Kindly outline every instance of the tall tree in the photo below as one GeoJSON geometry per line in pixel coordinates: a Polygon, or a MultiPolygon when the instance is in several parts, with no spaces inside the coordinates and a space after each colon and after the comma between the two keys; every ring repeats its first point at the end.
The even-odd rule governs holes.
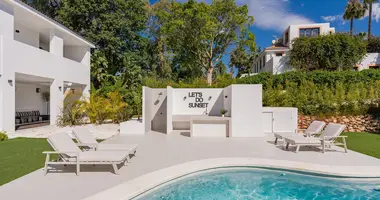
{"type": "Polygon", "coordinates": [[[179,72],[194,73],[193,75],[204,72],[207,74],[207,80],[210,85],[212,82],[212,77],[215,66],[226,53],[228,48],[238,43],[240,38],[241,31],[253,23],[253,17],[248,16],[248,6],[237,6],[235,0],[214,0],[211,4],[199,3],[194,0],[190,0],[183,4],[176,2],[171,2],[171,7],[170,12],[162,14],[166,19],[160,28],[161,33],[165,35],[167,55],[171,55],[174,69],[179,72]]]}
{"type": "Polygon", "coordinates": [[[25,3],[31,6],[37,10],[53,19],[56,19],[57,15],[57,12],[60,6],[61,0],[21,0],[25,3]]]}
{"type": "Polygon", "coordinates": [[[343,18],[346,20],[350,20],[350,34],[352,37],[353,33],[353,29],[354,19],[359,19],[364,16],[365,12],[365,9],[363,5],[360,1],[361,0],[349,0],[344,13],[343,18]]]}
{"type": "MultiPolygon", "coordinates": [[[[124,58],[133,58],[133,67],[136,63],[141,68],[145,68],[147,64],[147,55],[145,50],[146,46],[146,39],[142,33],[146,27],[147,16],[144,2],[140,0],[62,0],[60,8],[57,13],[58,15],[58,20],[66,26],[82,35],[95,43],[97,48],[95,51],[100,53],[93,54],[92,59],[92,70],[97,69],[96,73],[92,73],[93,75],[98,72],[105,72],[109,75],[114,76],[118,74],[125,74],[126,68],[123,66],[127,63],[124,58]]],[[[96,80],[95,83],[100,83],[96,87],[100,86],[102,80],[96,80]]],[[[99,77],[108,77],[97,75],[91,78],[96,79],[99,77]]],[[[132,79],[136,77],[126,77],[132,79]]]]}
{"type": "Polygon", "coordinates": [[[368,9],[369,13],[368,24],[368,39],[371,39],[372,35],[371,31],[372,27],[372,12],[373,4],[379,2],[379,0],[364,0],[364,4],[366,9],[368,9]]]}
{"type": "Polygon", "coordinates": [[[247,30],[249,29],[244,29],[241,35],[241,38],[236,47],[233,51],[230,58],[230,62],[229,64],[231,68],[234,68],[238,70],[237,77],[239,77],[244,73],[251,73],[252,71],[252,67],[254,58],[257,56],[257,51],[256,46],[254,34],[247,30]]]}

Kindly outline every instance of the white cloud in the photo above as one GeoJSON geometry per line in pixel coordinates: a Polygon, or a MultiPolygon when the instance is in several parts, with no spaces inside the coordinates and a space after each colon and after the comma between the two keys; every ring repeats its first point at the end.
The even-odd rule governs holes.
{"type": "MultiPolygon", "coordinates": [[[[380,20],[380,3],[374,3],[372,8],[372,12],[373,20],[376,20],[374,21],[379,22],[380,20]]],[[[365,17],[368,17],[369,15],[368,9],[365,14],[365,17]]]]}
{"type": "MultiPolygon", "coordinates": [[[[304,24],[313,23],[313,21],[301,15],[293,13],[289,10],[288,6],[289,0],[236,0],[238,5],[242,5],[247,4],[249,7],[249,14],[255,18],[255,25],[260,28],[278,31],[281,32],[285,30],[289,25],[294,24],[304,24]]],[[[212,2],[212,0],[197,0],[208,3],[212,2]]],[[[183,2],[188,0],[177,0],[183,2]]]]}
{"type": "Polygon", "coordinates": [[[340,15],[323,16],[321,16],[321,19],[326,22],[331,22],[329,23],[337,22],[343,24],[347,23],[346,22],[343,18],[343,14],[338,14],[340,15]]]}
{"type": "Polygon", "coordinates": [[[289,25],[294,24],[304,24],[313,23],[313,21],[301,15],[293,13],[289,10],[288,6],[288,2],[283,0],[237,0],[237,2],[242,3],[248,3],[249,9],[249,14],[255,17],[255,25],[261,28],[266,29],[275,30],[281,32],[285,30],[289,25]]]}

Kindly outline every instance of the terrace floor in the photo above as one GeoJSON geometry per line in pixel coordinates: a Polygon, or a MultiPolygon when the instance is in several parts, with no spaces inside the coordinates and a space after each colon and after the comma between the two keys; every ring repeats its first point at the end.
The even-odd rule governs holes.
{"type": "MultiPolygon", "coordinates": [[[[346,167],[350,166],[360,170],[361,166],[365,170],[370,167],[378,174],[380,174],[380,160],[375,158],[351,151],[346,154],[341,148],[335,148],[336,151],[327,152],[323,154],[314,148],[301,148],[300,152],[286,151],[280,147],[276,147],[273,143],[274,137],[268,134],[266,137],[254,138],[222,138],[218,139],[198,138],[190,138],[179,133],[175,133],[168,135],[155,132],[150,132],[143,136],[135,136],[117,135],[103,142],[122,143],[136,143],[139,145],[136,157],[132,158],[131,163],[127,166],[121,166],[119,171],[121,175],[114,175],[111,166],[87,166],[81,167],[81,172],[80,176],[75,176],[75,168],[70,166],[66,167],[64,171],[55,171],[51,170],[46,176],[42,175],[44,170],[40,169],[0,187],[0,195],[1,199],[40,199],[38,200],[51,199],[59,200],[68,199],[73,200],[80,199],[94,195],[100,192],[148,173],[168,167],[186,162],[211,158],[220,158],[239,157],[272,159],[277,160],[295,161],[305,163],[339,167],[339,166],[346,167]]],[[[21,163],[20,164],[27,165],[27,163],[21,163]]]]}

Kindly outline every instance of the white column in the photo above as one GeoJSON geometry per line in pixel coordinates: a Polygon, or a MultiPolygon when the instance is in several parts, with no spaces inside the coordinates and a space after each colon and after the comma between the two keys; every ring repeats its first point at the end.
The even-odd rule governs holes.
{"type": "Polygon", "coordinates": [[[13,7],[3,1],[0,1],[0,35],[3,35],[8,38],[13,39],[14,37],[14,14],[13,7]]]}
{"type": "Polygon", "coordinates": [[[0,130],[2,131],[6,131],[7,133],[11,133],[15,131],[15,80],[14,71],[13,73],[5,71],[5,72],[0,78],[0,130]]]}
{"type": "Polygon", "coordinates": [[[63,57],[63,53],[64,51],[63,46],[64,46],[62,37],[61,37],[56,34],[58,33],[53,30],[51,30],[50,33],[50,53],[55,54],[55,55],[63,57]]]}
{"type": "Polygon", "coordinates": [[[169,86],[167,86],[167,134],[171,134],[169,133],[173,132],[173,121],[172,117],[173,113],[173,100],[174,96],[173,92],[173,88],[169,86]]]}
{"type": "Polygon", "coordinates": [[[91,55],[90,48],[87,48],[85,51],[83,58],[81,61],[81,63],[85,65],[86,66],[90,67],[90,63],[91,55]]]}
{"type": "Polygon", "coordinates": [[[50,87],[50,124],[53,125],[57,124],[57,120],[61,113],[62,108],[63,110],[64,92],[63,81],[61,80],[55,79],[52,83],[50,87]]]}

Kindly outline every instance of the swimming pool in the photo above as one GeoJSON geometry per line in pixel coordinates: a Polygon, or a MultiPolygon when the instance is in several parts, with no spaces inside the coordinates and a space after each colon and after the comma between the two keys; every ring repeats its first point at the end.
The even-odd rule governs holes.
{"type": "Polygon", "coordinates": [[[264,199],[275,200],[279,199],[304,200],[314,199],[327,200],[331,199],[354,200],[371,200],[380,199],[380,191],[376,191],[380,186],[380,182],[358,180],[336,179],[289,172],[260,169],[246,169],[228,169],[205,172],[171,181],[134,198],[134,200],[231,200],[259,200],[264,199]]]}

